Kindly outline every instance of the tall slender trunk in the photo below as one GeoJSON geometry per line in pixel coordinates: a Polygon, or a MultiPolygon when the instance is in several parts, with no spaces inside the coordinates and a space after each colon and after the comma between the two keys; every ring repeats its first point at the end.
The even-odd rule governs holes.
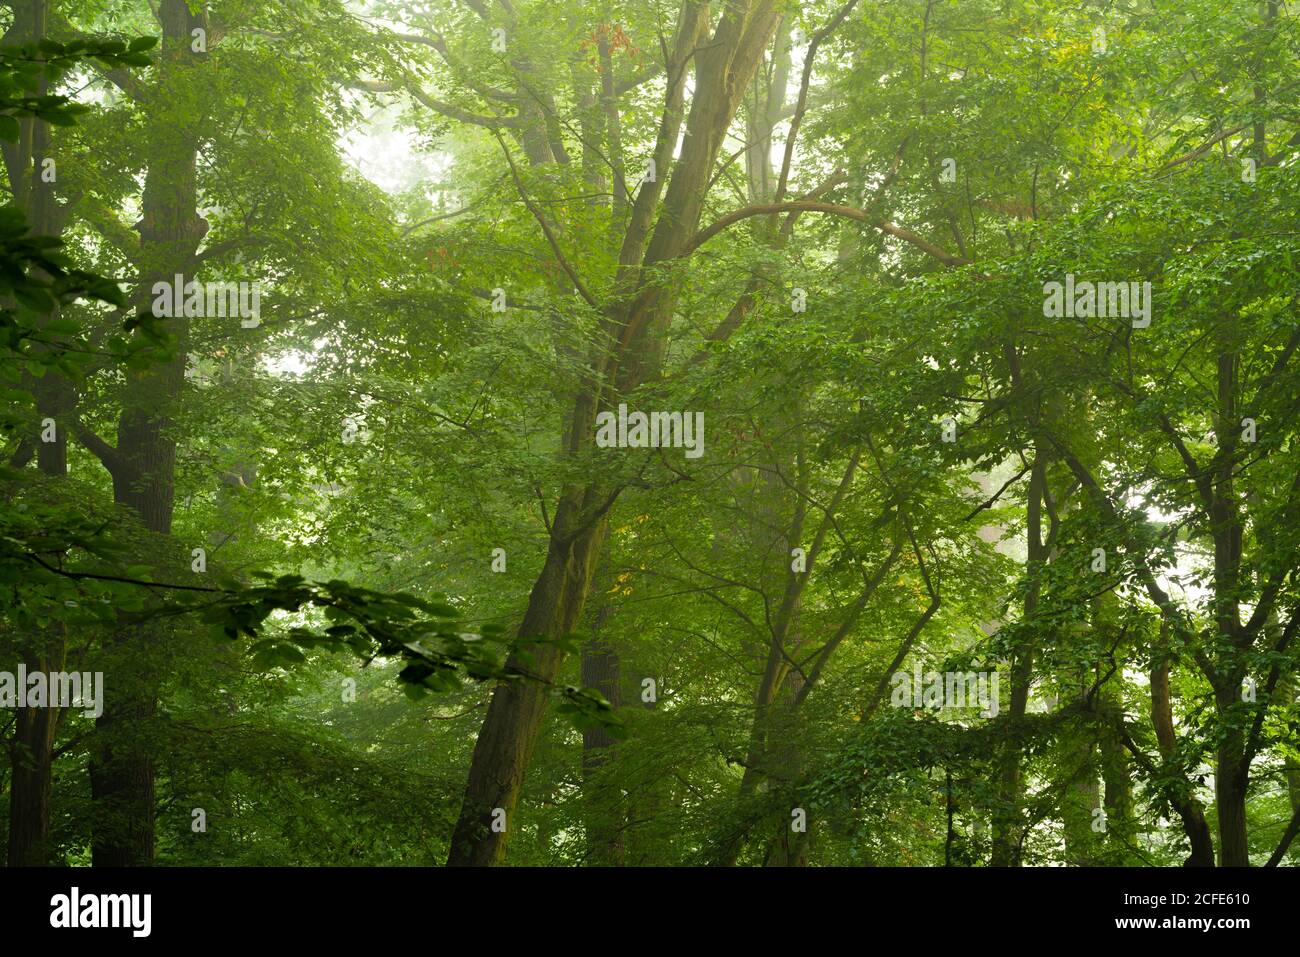
{"type": "MultiPolygon", "coordinates": [[[[761,580],[765,594],[780,591],[782,595],[770,624],[761,677],[754,693],[751,723],[739,793],[742,799],[753,795],[761,781],[788,773],[793,757],[780,741],[794,723],[793,699],[786,687],[796,649],[801,605],[801,592],[813,568],[799,574],[790,568],[791,549],[803,543],[806,510],[802,498],[792,498],[778,475],[794,473],[803,487],[799,491],[806,496],[806,470],[795,465],[795,457],[773,448],[768,464],[759,474],[753,512],[749,514],[753,554],[774,556],[771,567],[764,569],[761,580]]],[[[734,866],[747,835],[748,827],[733,832],[716,856],[716,864],[734,866]]],[[[770,837],[766,857],[768,863],[791,858],[783,821],[774,837],[770,837]]],[[[778,427],[772,431],[780,435],[784,430],[778,427]]]]}
{"type": "MultiPolygon", "coordinates": [[[[47,843],[49,831],[54,753],[61,712],[52,707],[18,709],[11,758],[11,786],[7,859],[9,866],[41,866],[49,863],[47,843]]],[[[24,209],[33,234],[58,235],[62,224],[54,199],[54,184],[44,181],[44,162],[50,147],[50,125],[36,118],[21,119],[19,142],[5,146],[5,159],[14,201],[24,209]]],[[[67,475],[67,432],[63,417],[77,401],[73,385],[57,372],[50,370],[32,384],[40,420],[55,419],[54,441],[38,441],[36,451],[38,469],[49,478],[67,475]]],[[[62,671],[66,654],[66,635],[62,624],[57,624],[52,634],[26,636],[31,648],[23,657],[28,673],[62,671]]],[[[14,20],[4,39],[19,42],[38,42],[47,33],[47,3],[41,0],[13,4],[14,20]]],[[[44,79],[37,94],[48,93],[44,79]]]]}
{"type": "MultiPolygon", "coordinates": [[[[687,0],[682,11],[670,75],[669,99],[663,129],[672,133],[674,106],[693,49],[696,84],[680,157],[673,164],[663,204],[642,258],[637,256],[659,186],[643,183],[623,244],[621,279],[629,296],[607,307],[604,331],[608,340],[592,353],[590,385],[576,396],[568,438],[570,451],[577,452],[592,445],[596,411],[655,375],[666,344],[667,325],[673,310],[674,292],[654,279],[654,270],[633,268],[639,258],[643,268],[669,263],[681,253],[699,224],[708,180],[728,126],[777,19],[775,0],[752,0],[727,6],[710,43],[695,48],[701,8],[687,0]]],[[[451,838],[448,865],[492,865],[503,861],[510,824],[545,711],[546,688],[536,680],[498,685],[494,692],[474,750],[460,815],[451,838]]],[[[545,564],[534,586],[518,633],[521,638],[556,637],[572,630],[581,615],[605,535],[608,511],[620,490],[591,485],[565,490],[556,509],[545,564]]],[[[549,646],[533,655],[531,670],[542,683],[556,676],[564,655],[549,646]]],[[[657,151],[666,170],[674,136],[660,136],[657,151]]]]}
{"type": "MultiPolygon", "coordinates": [[[[1082,738],[1077,740],[1078,746],[1071,755],[1074,774],[1067,784],[1061,807],[1066,848],[1066,858],[1070,863],[1080,866],[1094,866],[1100,845],[1093,828],[1094,812],[1102,807],[1102,796],[1099,778],[1098,755],[1098,743],[1090,726],[1081,730],[1082,738]]],[[[1084,699],[1088,686],[1088,670],[1081,668],[1076,673],[1076,700],[1084,699]]]]}
{"type": "Polygon", "coordinates": [[[1215,686],[1215,705],[1224,726],[1217,746],[1215,783],[1221,866],[1249,866],[1246,803],[1249,767],[1245,752],[1245,735],[1237,716],[1242,704],[1242,685],[1245,674],[1244,654],[1250,640],[1243,634],[1238,595],[1241,573],[1243,529],[1234,486],[1235,455],[1239,419],[1237,399],[1238,360],[1236,351],[1226,342],[1217,360],[1218,406],[1216,410],[1216,427],[1219,443],[1209,514],[1214,551],[1215,628],[1220,651],[1215,686]]]}
{"type": "MultiPolygon", "coordinates": [[[[1133,858],[1130,849],[1134,832],[1132,778],[1132,762],[1115,728],[1108,728],[1102,731],[1099,743],[1102,776],[1104,791],[1103,805],[1105,813],[1107,844],[1106,863],[1112,866],[1126,864],[1133,858]]],[[[1101,708],[1114,715],[1116,721],[1123,721],[1122,707],[1117,694],[1102,692],[1101,708]]]]}
{"type": "MultiPolygon", "coordinates": [[[[1216,431],[1220,447],[1209,515],[1214,546],[1216,625],[1223,651],[1215,693],[1216,706],[1224,726],[1217,749],[1215,783],[1221,866],[1250,866],[1246,811],[1250,764],[1246,754],[1246,739],[1237,715],[1241,705],[1241,690],[1246,671],[1243,660],[1251,639],[1243,633],[1238,600],[1243,539],[1243,526],[1234,489],[1235,453],[1240,419],[1238,405],[1238,354],[1232,343],[1226,342],[1217,360],[1218,400],[1216,431]]],[[[1260,164],[1267,159],[1267,123],[1261,116],[1253,127],[1253,146],[1260,164]]],[[[1259,5],[1264,31],[1273,31],[1279,6],[1270,0],[1259,5]]],[[[1258,84],[1253,91],[1256,104],[1263,104],[1267,92],[1258,84]]]]}
{"type": "MultiPolygon", "coordinates": [[[[999,807],[994,816],[994,831],[991,866],[1019,866],[1021,855],[1021,820],[1018,806],[1021,794],[1021,747],[1009,744],[1001,760],[998,791],[999,807]]],[[[1023,601],[1023,619],[1030,622],[1037,608],[1042,569],[1048,551],[1042,539],[1042,504],[1046,489],[1046,456],[1035,446],[1027,500],[1027,555],[1026,574],[1028,581],[1023,601]]],[[[1012,723],[1023,719],[1027,709],[1033,668],[1033,639],[1027,636],[1013,658],[1008,716],[1012,723]]]]}
{"type": "MultiPolygon", "coordinates": [[[[156,628],[124,628],[107,643],[106,660],[114,665],[116,690],[98,719],[90,769],[91,791],[96,813],[91,855],[94,866],[139,866],[152,864],[154,853],[154,764],[148,731],[156,711],[156,675],[150,661],[150,643],[158,638],[156,628]]],[[[155,281],[180,274],[190,277],[196,251],[208,226],[197,214],[196,157],[200,116],[179,125],[167,101],[173,86],[193,83],[186,73],[200,55],[192,50],[192,30],[206,26],[205,14],[193,14],[184,0],[163,0],[158,11],[163,37],[159,84],[154,94],[161,109],[148,128],[150,148],[142,205],[139,303],[155,281]]],[[[131,509],[151,533],[170,535],[173,514],[176,446],[171,430],[173,408],[182,390],[189,329],[184,319],[171,319],[168,331],[176,338],[175,357],[146,371],[130,374],[124,393],[115,453],[106,461],[112,475],[115,501],[131,509]]]]}

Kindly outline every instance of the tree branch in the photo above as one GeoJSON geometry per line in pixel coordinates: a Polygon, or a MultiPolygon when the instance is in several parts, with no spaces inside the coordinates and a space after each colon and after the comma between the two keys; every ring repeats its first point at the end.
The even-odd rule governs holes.
{"type": "Polygon", "coordinates": [[[578,292],[586,302],[594,308],[600,309],[600,303],[587,288],[563,252],[553,231],[541,211],[529,196],[523,184],[508,147],[498,132],[496,136],[509,166],[517,189],[521,198],[540,226],[558,261],[578,292]]]}
{"type": "Polygon", "coordinates": [[[750,206],[729,213],[696,234],[687,244],[685,249],[679,258],[685,258],[709,240],[732,225],[750,217],[785,212],[821,212],[867,223],[882,232],[895,237],[917,248],[947,266],[969,265],[970,260],[952,254],[915,233],[890,221],[877,218],[867,211],[853,207],[838,204],[808,200],[791,201],[750,206]]]}

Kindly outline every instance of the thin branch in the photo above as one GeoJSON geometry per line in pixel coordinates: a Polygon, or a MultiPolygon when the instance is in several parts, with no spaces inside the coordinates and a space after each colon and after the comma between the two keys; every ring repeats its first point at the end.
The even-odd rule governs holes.
{"type": "Polygon", "coordinates": [[[970,260],[952,254],[917,234],[888,220],[880,219],[865,210],[838,204],[814,201],[793,201],[756,205],[733,211],[697,233],[687,244],[680,258],[685,258],[709,240],[732,225],[750,217],[785,212],[820,212],[864,222],[880,231],[910,244],[947,266],[969,265],[970,260]]]}
{"type": "Polygon", "coordinates": [[[542,212],[528,195],[508,147],[500,135],[495,135],[509,165],[517,189],[521,198],[540,226],[557,260],[583,299],[594,308],[600,309],[600,303],[588,289],[561,249],[557,238],[542,212]]]}

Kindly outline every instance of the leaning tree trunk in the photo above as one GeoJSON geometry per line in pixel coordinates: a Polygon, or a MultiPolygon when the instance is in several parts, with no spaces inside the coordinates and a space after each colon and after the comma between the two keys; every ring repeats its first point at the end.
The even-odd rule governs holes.
{"type": "MultiPolygon", "coordinates": [[[[528,671],[532,679],[501,684],[494,690],[489,710],[475,746],[462,810],[452,840],[448,865],[488,865],[500,862],[526,767],[531,759],[546,702],[546,683],[555,679],[563,654],[554,646],[544,645],[532,657],[529,667],[513,656],[510,665],[528,671]]],[[[571,489],[561,501],[555,516],[547,559],[533,588],[519,632],[519,637],[560,636],[572,631],[583,611],[594,560],[605,534],[604,517],[582,523],[582,493],[571,489]]]]}
{"type": "MultiPolygon", "coordinates": [[[[1169,678],[1170,672],[1170,654],[1168,646],[1168,623],[1162,622],[1160,640],[1153,653],[1150,677],[1151,714],[1159,751],[1166,762],[1173,757],[1177,746],[1173,717],[1169,678]]],[[[1192,851],[1183,866],[1215,866],[1214,849],[1212,836],[1200,802],[1193,796],[1189,785],[1185,793],[1174,785],[1166,792],[1171,805],[1179,816],[1192,851]]]]}
{"type": "MultiPolygon", "coordinates": [[[[672,107],[693,49],[696,84],[680,158],[669,161],[674,136],[660,135],[657,148],[660,169],[673,168],[661,211],[642,257],[636,255],[650,226],[659,183],[644,183],[632,213],[620,260],[626,296],[606,306],[605,337],[591,363],[590,385],[576,396],[569,434],[570,452],[582,451],[592,445],[596,412],[657,373],[675,300],[671,290],[659,284],[651,267],[666,265],[683,253],[699,222],[710,174],[736,107],[777,21],[776,0],[752,0],[727,7],[710,42],[696,48],[700,7],[689,1],[684,5],[670,73],[669,104],[662,129],[673,132],[672,107]]],[[[500,684],[495,690],[475,748],[460,814],[449,848],[448,865],[493,865],[501,862],[528,763],[532,757],[545,708],[548,682],[555,678],[564,655],[549,645],[531,656],[532,680],[500,684]]],[[[566,489],[557,506],[544,567],[534,586],[518,634],[520,638],[557,637],[571,631],[581,615],[605,535],[608,511],[619,491],[590,485],[566,489]]]]}

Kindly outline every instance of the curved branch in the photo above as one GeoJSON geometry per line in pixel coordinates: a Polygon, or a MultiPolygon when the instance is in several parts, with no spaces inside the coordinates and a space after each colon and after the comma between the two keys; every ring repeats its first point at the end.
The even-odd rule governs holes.
{"type": "Polygon", "coordinates": [[[688,256],[710,239],[734,224],[750,217],[785,212],[821,212],[864,222],[882,232],[906,242],[947,266],[958,266],[967,265],[972,261],[952,254],[912,231],[888,220],[877,218],[865,210],[838,204],[808,200],[791,201],[750,206],[729,213],[696,234],[687,244],[679,259],[688,256]]]}
{"type": "Polygon", "coordinates": [[[410,78],[403,83],[374,80],[353,80],[346,85],[351,88],[376,93],[406,92],[423,105],[449,118],[495,130],[505,127],[522,127],[522,121],[516,116],[490,116],[471,112],[431,96],[410,78]]]}
{"type": "Polygon", "coordinates": [[[540,226],[557,260],[583,299],[594,308],[600,309],[600,303],[588,289],[564,254],[554,233],[541,211],[529,196],[523,184],[508,147],[498,132],[496,135],[511,171],[517,189],[522,200],[540,226]]]}

